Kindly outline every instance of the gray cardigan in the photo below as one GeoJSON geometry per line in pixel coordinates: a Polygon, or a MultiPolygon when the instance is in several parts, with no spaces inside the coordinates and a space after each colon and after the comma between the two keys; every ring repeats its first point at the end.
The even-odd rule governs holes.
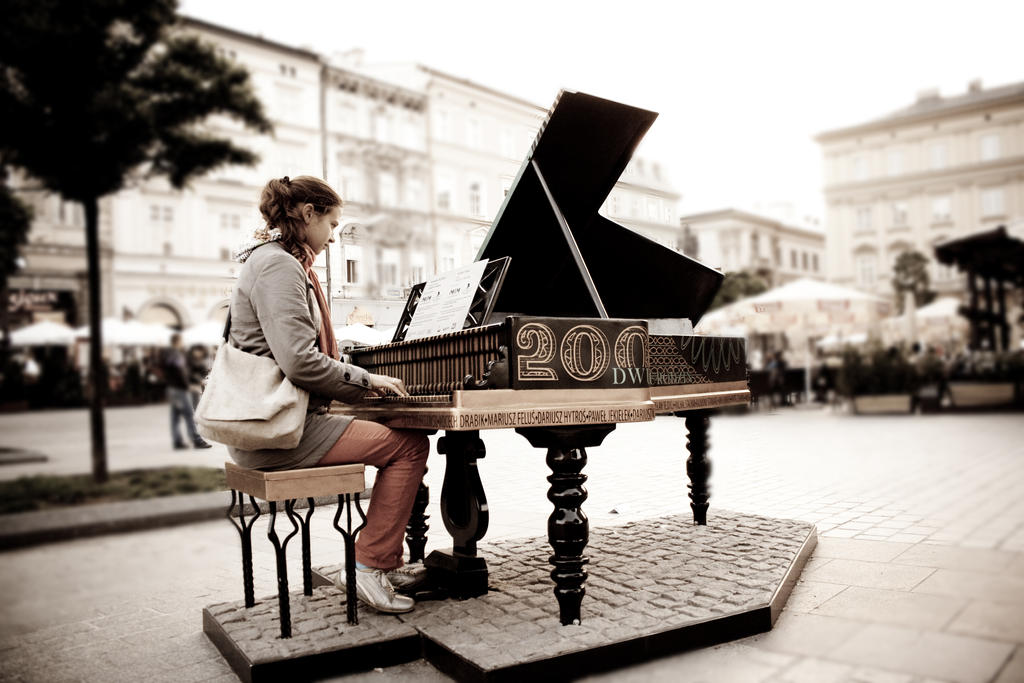
{"type": "Polygon", "coordinates": [[[301,441],[295,449],[247,451],[228,447],[231,457],[242,467],[268,469],[287,469],[314,466],[337,441],[354,418],[327,414],[326,407],[334,400],[351,403],[361,400],[369,387],[369,374],[361,368],[335,360],[320,351],[317,340],[320,324],[319,309],[302,265],[276,241],[256,247],[244,263],[232,296],[230,342],[240,349],[256,355],[272,357],[292,383],[310,392],[309,408],[301,441]]]}

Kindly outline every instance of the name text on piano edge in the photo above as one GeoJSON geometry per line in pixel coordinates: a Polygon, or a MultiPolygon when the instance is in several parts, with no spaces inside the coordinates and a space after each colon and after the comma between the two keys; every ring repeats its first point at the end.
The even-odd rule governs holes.
{"type": "MultiPolygon", "coordinates": [[[[655,413],[653,407],[645,406],[633,408],[605,408],[551,409],[496,411],[451,415],[420,415],[410,419],[410,425],[419,428],[454,429],[479,429],[566,425],[601,424],[649,421],[654,419],[655,413]]],[[[400,420],[394,426],[403,426],[404,422],[400,420]]]]}

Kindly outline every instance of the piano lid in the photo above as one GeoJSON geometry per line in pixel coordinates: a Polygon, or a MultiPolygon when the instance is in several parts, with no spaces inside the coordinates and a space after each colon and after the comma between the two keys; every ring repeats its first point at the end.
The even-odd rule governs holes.
{"type": "Polygon", "coordinates": [[[514,313],[536,315],[628,318],[689,318],[695,325],[712,301],[724,276],[717,271],[642,236],[597,214],[657,113],[581,93],[561,91],[542,126],[477,255],[477,260],[511,256],[511,264],[494,307],[495,315],[514,313]]]}

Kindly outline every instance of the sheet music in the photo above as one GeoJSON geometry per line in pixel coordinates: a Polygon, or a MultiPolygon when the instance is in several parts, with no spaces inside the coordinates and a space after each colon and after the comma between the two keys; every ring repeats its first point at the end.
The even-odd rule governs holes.
{"type": "Polygon", "coordinates": [[[437,275],[426,283],[420,299],[413,314],[405,339],[410,340],[462,330],[488,261],[485,259],[457,269],[437,275]]]}

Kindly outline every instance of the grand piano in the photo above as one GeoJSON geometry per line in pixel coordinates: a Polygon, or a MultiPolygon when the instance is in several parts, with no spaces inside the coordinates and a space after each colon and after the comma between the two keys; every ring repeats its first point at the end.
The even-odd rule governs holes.
{"type": "MultiPolygon", "coordinates": [[[[488,526],[487,502],[475,463],[486,454],[480,430],[513,428],[534,447],[546,449],[553,512],[548,523],[553,578],[563,624],[579,623],[585,588],[589,526],[584,512],[587,448],[597,448],[618,423],[650,421],[659,413],[684,417],[688,433],[690,496],[695,523],[705,524],[708,504],[707,430],[712,409],[749,402],[744,343],[740,338],[696,336],[691,332],[722,283],[723,274],[611,221],[597,212],[657,114],[582,93],[562,91],[550,110],[476,257],[486,263],[462,330],[407,340],[424,285],[414,287],[391,344],[353,349],[352,361],[373,372],[403,378],[412,396],[372,399],[356,405],[334,404],[332,411],[399,427],[446,431],[437,444],[447,460],[441,499],[442,519],[453,540],[452,550],[434,551],[424,560],[432,580],[454,596],[469,597],[487,592],[487,564],[475,548],[488,526]]],[[[413,562],[424,557],[428,491],[422,486],[409,524],[407,538],[413,562]]]]}

